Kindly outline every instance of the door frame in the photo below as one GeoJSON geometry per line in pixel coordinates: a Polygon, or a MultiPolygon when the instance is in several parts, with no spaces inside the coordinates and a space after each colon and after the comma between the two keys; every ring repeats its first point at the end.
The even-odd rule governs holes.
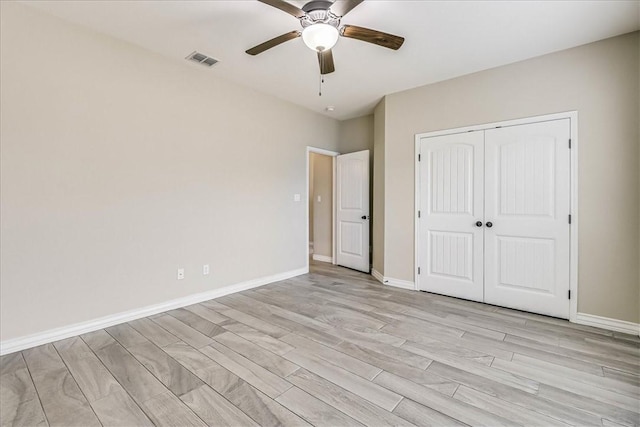
{"type": "Polygon", "coordinates": [[[418,272],[420,255],[419,250],[419,225],[418,208],[420,204],[420,164],[419,160],[420,148],[420,139],[427,137],[442,136],[490,129],[501,127],[514,126],[561,119],[570,119],[570,138],[571,142],[570,159],[570,213],[571,217],[570,238],[570,280],[569,287],[571,294],[569,320],[575,323],[577,319],[578,293],[578,191],[578,111],[567,111],[558,113],[514,119],[510,120],[428,132],[415,135],[414,158],[414,288],[418,291],[419,276],[418,272]]]}
{"type": "Polygon", "coordinates": [[[336,203],[336,157],[341,154],[341,153],[311,146],[306,146],[306,187],[305,191],[307,196],[306,199],[305,209],[306,215],[306,233],[305,240],[306,244],[304,250],[306,262],[306,270],[309,271],[309,225],[309,217],[310,213],[309,208],[309,197],[313,195],[309,195],[309,171],[309,158],[311,153],[314,153],[332,157],[332,213],[331,217],[332,229],[332,260],[331,262],[334,266],[336,262],[336,244],[335,240],[336,234],[335,227],[336,211],[335,201],[336,203]]]}

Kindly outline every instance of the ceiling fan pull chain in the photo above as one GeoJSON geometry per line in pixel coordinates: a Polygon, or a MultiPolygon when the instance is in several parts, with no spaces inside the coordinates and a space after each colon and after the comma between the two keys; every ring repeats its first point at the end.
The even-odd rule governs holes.
{"type": "Polygon", "coordinates": [[[320,74],[319,79],[320,77],[319,86],[319,95],[321,98],[322,94],[322,85],[324,82],[324,77],[322,73],[322,72],[324,65],[324,56],[322,55],[320,55],[320,74]]]}

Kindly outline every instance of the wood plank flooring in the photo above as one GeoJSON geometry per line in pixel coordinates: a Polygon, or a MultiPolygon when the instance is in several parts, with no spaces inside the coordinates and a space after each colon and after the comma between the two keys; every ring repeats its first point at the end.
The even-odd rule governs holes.
{"type": "Polygon", "coordinates": [[[640,338],[579,325],[552,318],[435,295],[390,288],[377,283],[371,276],[313,261],[310,274],[1,357],[0,362],[0,425],[5,426],[59,425],[64,426],[144,426],[148,425],[213,426],[428,426],[486,425],[491,426],[640,426],[640,338]]]}

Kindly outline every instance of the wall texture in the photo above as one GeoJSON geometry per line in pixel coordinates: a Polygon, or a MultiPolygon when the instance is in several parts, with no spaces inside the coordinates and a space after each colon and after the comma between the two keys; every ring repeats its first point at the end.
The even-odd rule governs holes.
{"type": "Polygon", "coordinates": [[[332,257],[333,233],[333,157],[328,156],[315,153],[309,153],[313,157],[314,169],[313,174],[314,190],[311,197],[313,207],[314,241],[314,255],[318,255],[326,257],[332,257]],[[317,201],[319,196],[322,201],[317,201]]]}
{"type": "Polygon", "coordinates": [[[306,234],[305,201],[294,202],[293,195],[306,193],[306,145],[337,151],[339,122],[216,78],[216,70],[167,59],[134,46],[61,21],[14,2],[1,2],[1,88],[1,241],[0,340],[6,340],[157,303],[256,278],[303,268],[306,264],[306,234]],[[186,279],[176,281],[176,268],[186,268],[186,279]],[[211,264],[211,275],[202,276],[202,264],[211,264]]]}
{"type": "Polygon", "coordinates": [[[578,312],[634,322],[640,322],[640,305],[639,239],[640,227],[639,160],[640,134],[638,123],[640,118],[639,95],[639,33],[635,32],[575,48],[391,95],[386,97],[386,111],[376,111],[376,123],[380,114],[385,114],[384,191],[377,184],[375,196],[384,198],[384,275],[403,280],[413,280],[414,222],[414,136],[418,133],[566,111],[577,110],[579,115],[579,283],[578,312]]]}

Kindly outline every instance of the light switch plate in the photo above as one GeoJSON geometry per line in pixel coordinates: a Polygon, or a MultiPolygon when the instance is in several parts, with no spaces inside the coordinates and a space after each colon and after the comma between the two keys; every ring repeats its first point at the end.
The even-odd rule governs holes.
{"type": "Polygon", "coordinates": [[[204,266],[203,264],[203,275],[209,275],[210,271],[210,267],[209,264],[205,264],[204,266]]]}
{"type": "Polygon", "coordinates": [[[301,201],[301,197],[300,194],[294,194],[294,200],[295,202],[299,202],[301,201]]]}
{"type": "Polygon", "coordinates": [[[321,203],[319,202],[321,202],[321,197],[319,194],[317,197],[317,202],[321,203]]]}
{"type": "Polygon", "coordinates": [[[181,280],[185,278],[185,272],[184,268],[179,268],[177,271],[177,280],[181,280]]]}

